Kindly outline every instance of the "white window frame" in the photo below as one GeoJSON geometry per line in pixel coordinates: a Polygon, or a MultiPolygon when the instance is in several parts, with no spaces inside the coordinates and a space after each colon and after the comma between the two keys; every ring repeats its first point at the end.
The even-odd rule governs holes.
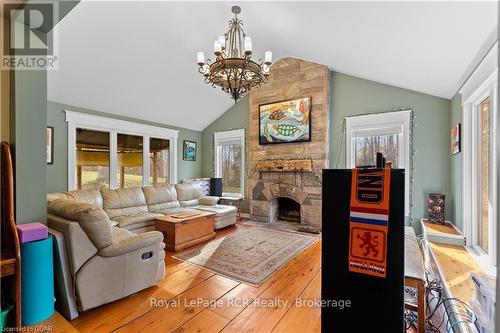
{"type": "Polygon", "coordinates": [[[400,148],[399,155],[404,164],[405,174],[405,215],[409,216],[409,196],[410,158],[410,122],[412,110],[398,111],[374,114],[346,117],[346,168],[355,168],[355,151],[354,138],[360,136],[373,136],[391,134],[400,134],[400,148]]]}
{"type": "Polygon", "coordinates": [[[219,162],[222,160],[221,149],[218,147],[225,142],[236,141],[240,143],[242,152],[241,157],[241,173],[240,177],[241,187],[241,193],[222,193],[223,196],[228,197],[237,197],[244,198],[245,178],[244,180],[245,160],[245,129],[237,129],[228,131],[214,133],[214,163],[215,177],[222,178],[222,169],[219,162]]]}
{"type": "Polygon", "coordinates": [[[489,273],[495,275],[497,241],[496,237],[498,208],[493,204],[489,213],[490,218],[489,227],[489,255],[478,244],[479,229],[478,225],[480,210],[479,191],[480,183],[478,166],[479,156],[480,133],[479,105],[486,97],[491,97],[490,139],[491,143],[490,150],[490,196],[491,202],[495,203],[498,195],[496,165],[496,145],[498,144],[497,109],[498,70],[496,69],[478,86],[478,78],[474,76],[472,85],[477,88],[471,92],[471,84],[461,89],[468,95],[462,95],[463,99],[462,105],[463,115],[462,134],[463,172],[463,200],[462,211],[463,231],[466,238],[466,246],[479,264],[489,273]]]}
{"type": "Polygon", "coordinates": [[[77,185],[76,174],[76,129],[81,128],[98,131],[108,132],[110,136],[110,188],[115,190],[118,186],[117,177],[117,134],[123,134],[143,136],[143,186],[149,185],[150,162],[149,159],[149,141],[151,137],[162,139],[169,140],[169,183],[177,183],[177,146],[178,130],[169,129],[165,128],[105,117],[65,110],[68,127],[68,190],[75,190],[77,185]]]}

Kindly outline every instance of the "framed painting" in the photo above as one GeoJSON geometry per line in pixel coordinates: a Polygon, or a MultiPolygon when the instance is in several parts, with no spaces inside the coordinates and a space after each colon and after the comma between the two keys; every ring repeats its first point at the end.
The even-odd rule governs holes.
{"type": "Polygon", "coordinates": [[[197,143],[192,141],[184,140],[183,143],[183,160],[190,161],[196,161],[197,147],[197,143]]]}
{"type": "Polygon", "coordinates": [[[311,116],[310,112],[311,106],[311,97],[304,98],[259,105],[259,145],[268,144],[306,142],[311,141],[311,116]]]}
{"type": "Polygon", "coordinates": [[[46,130],[46,154],[46,163],[50,165],[54,165],[54,127],[47,127],[46,130]]]}
{"type": "Polygon", "coordinates": [[[461,124],[459,123],[451,129],[451,151],[452,155],[458,154],[461,150],[461,124]]]}

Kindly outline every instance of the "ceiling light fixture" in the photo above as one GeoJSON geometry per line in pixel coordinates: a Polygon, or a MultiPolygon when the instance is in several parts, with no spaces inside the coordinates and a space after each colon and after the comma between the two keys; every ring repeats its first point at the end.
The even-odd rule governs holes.
{"type": "Polygon", "coordinates": [[[197,52],[198,71],[205,77],[205,83],[210,84],[214,87],[219,86],[224,91],[230,94],[236,102],[254,87],[259,86],[268,81],[272,59],[272,52],[266,50],[264,60],[255,61],[251,59],[252,53],[252,38],[246,35],[242,28],[243,23],[237,16],[241,11],[240,6],[233,6],[231,10],[235,17],[229,20],[229,29],[223,36],[219,36],[214,42],[214,47],[215,61],[213,62],[209,59],[205,60],[204,52],[197,52]]]}

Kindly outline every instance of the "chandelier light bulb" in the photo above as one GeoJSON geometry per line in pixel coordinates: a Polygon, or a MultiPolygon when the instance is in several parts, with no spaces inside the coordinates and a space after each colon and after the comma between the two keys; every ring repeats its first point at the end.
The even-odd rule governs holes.
{"type": "Polygon", "coordinates": [[[216,41],[215,39],[214,44],[214,52],[217,56],[218,55],[220,54],[222,50],[222,46],[217,39],[216,41]]]}
{"type": "Polygon", "coordinates": [[[202,66],[205,62],[205,57],[204,52],[197,52],[197,62],[199,66],[202,66]]]}
{"type": "Polygon", "coordinates": [[[218,42],[219,42],[223,50],[225,47],[225,37],[223,36],[219,36],[218,38],[218,42]]]}
{"type": "Polygon", "coordinates": [[[270,65],[272,62],[272,51],[266,51],[265,54],[265,63],[266,65],[270,65]]]}
{"type": "Polygon", "coordinates": [[[244,39],[244,50],[246,54],[251,54],[252,52],[252,42],[251,37],[247,36],[244,39]]]}

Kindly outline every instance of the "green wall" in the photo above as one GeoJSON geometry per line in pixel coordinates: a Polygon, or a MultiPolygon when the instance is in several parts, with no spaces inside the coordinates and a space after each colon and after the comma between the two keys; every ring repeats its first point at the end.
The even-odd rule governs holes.
{"type": "Polygon", "coordinates": [[[46,70],[19,70],[15,71],[14,111],[11,121],[11,143],[13,148],[15,171],[16,220],[17,224],[32,222],[46,222],[46,199],[45,190],[47,186],[45,175],[46,171],[46,118],[47,114],[46,109],[47,88],[46,79],[46,70]]]}
{"type": "MultiPolygon", "coordinates": [[[[415,117],[414,140],[415,153],[414,162],[415,169],[413,190],[414,204],[413,214],[414,218],[413,226],[419,231],[419,218],[426,216],[427,193],[432,192],[445,193],[449,199],[450,193],[450,100],[379,83],[339,73],[332,73],[331,98],[331,108],[330,167],[335,169],[342,135],[341,130],[343,118],[348,115],[390,111],[395,109],[408,108],[413,109],[415,117]]],[[[339,168],[345,167],[345,145],[340,154],[340,161],[339,168]]],[[[447,218],[451,219],[450,208],[451,200],[447,200],[445,209],[447,218]]]]}
{"type": "MultiPolygon", "coordinates": [[[[248,96],[245,96],[217,119],[202,131],[202,149],[203,153],[202,164],[202,173],[203,177],[214,177],[214,164],[213,133],[215,132],[233,129],[247,129],[249,120],[248,113],[249,104],[248,103],[248,96]]],[[[248,212],[248,189],[245,183],[245,199],[241,206],[242,212],[248,212]]],[[[246,147],[245,156],[245,170],[247,170],[248,152],[248,147],[246,147]]]]}
{"type": "Polygon", "coordinates": [[[68,164],[67,155],[67,124],[65,120],[65,114],[64,110],[67,110],[133,122],[161,127],[179,130],[178,145],[177,181],[190,177],[200,177],[202,172],[202,160],[203,156],[201,146],[201,132],[186,129],[172,126],[168,126],[161,124],[128,117],[114,115],[102,112],[64,104],[50,101],[46,102],[47,108],[47,126],[54,126],[54,165],[47,165],[47,192],[58,192],[67,190],[67,168],[68,164]],[[198,143],[197,161],[183,161],[182,156],[182,150],[183,140],[190,140],[198,143]]]}
{"type": "MultiPolygon", "coordinates": [[[[12,113],[10,119],[10,143],[12,147],[15,172],[15,209],[16,223],[20,224],[32,222],[46,223],[46,199],[45,190],[47,185],[45,176],[39,177],[46,173],[46,110],[47,88],[47,70],[16,70],[12,72],[14,83],[14,89],[12,97],[12,113]]],[[[24,35],[24,31],[21,25],[15,24],[14,39],[24,35]]]]}
{"type": "MultiPolygon", "coordinates": [[[[389,111],[402,108],[412,108],[415,113],[414,141],[416,152],[414,160],[415,165],[414,194],[414,225],[418,226],[419,218],[426,216],[426,200],[428,192],[438,192],[447,194],[447,205],[446,210],[447,218],[451,219],[454,215],[452,208],[454,203],[450,182],[450,100],[379,83],[339,73],[332,72],[331,88],[330,147],[330,168],[335,168],[340,148],[342,123],[345,116],[350,115],[389,111]]],[[[213,173],[213,143],[212,138],[213,132],[236,128],[248,128],[248,99],[244,98],[202,131],[203,153],[203,176],[210,177],[213,173]]],[[[345,168],[345,145],[340,153],[340,161],[338,168],[345,168]]],[[[247,205],[244,211],[248,211],[247,205]]]]}
{"type": "MultiPolygon", "coordinates": [[[[449,199],[451,200],[451,219],[457,227],[461,230],[463,225],[462,220],[462,204],[461,206],[462,198],[462,153],[451,155],[450,184],[450,195],[449,199]]],[[[458,123],[462,124],[462,98],[460,94],[455,95],[451,101],[450,129],[458,123]]]]}

